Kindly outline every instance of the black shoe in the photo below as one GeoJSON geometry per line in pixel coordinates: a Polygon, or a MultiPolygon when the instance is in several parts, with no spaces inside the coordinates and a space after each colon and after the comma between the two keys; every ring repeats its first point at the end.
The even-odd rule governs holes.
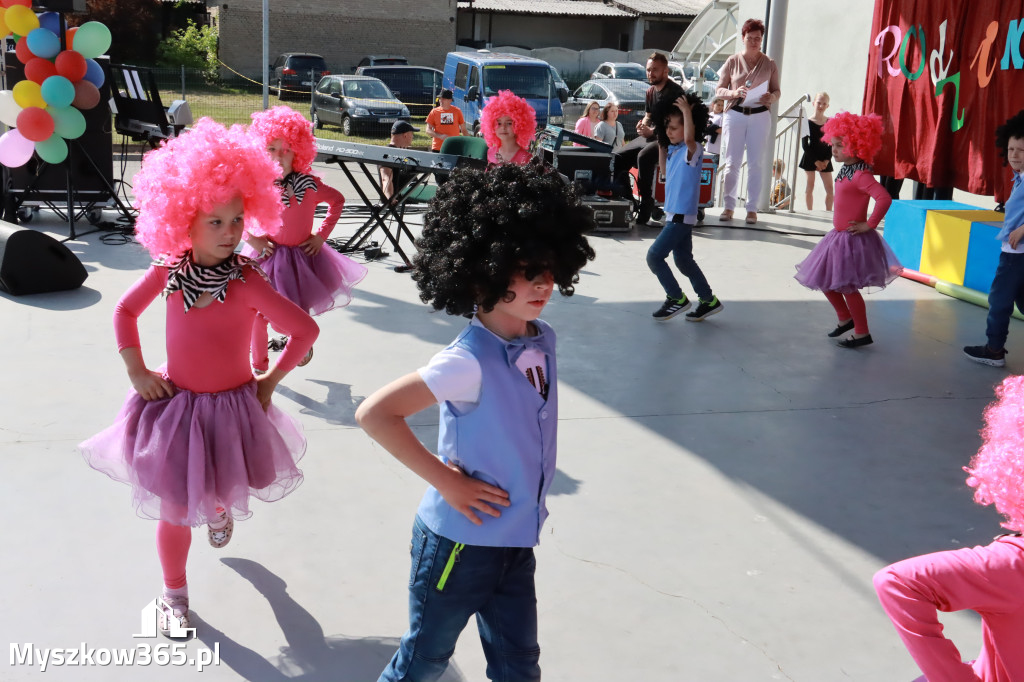
{"type": "Polygon", "coordinates": [[[281,336],[268,340],[268,350],[275,352],[281,352],[285,348],[287,341],[287,337],[281,336]]]}
{"type": "Polygon", "coordinates": [[[660,221],[666,215],[662,208],[655,205],[651,212],[651,219],[660,221]]]}
{"type": "Polygon", "coordinates": [[[838,341],[838,345],[843,348],[857,348],[872,344],[873,340],[870,334],[863,337],[852,337],[838,341]]]}
{"type": "Polygon", "coordinates": [[[661,307],[651,315],[656,321],[666,321],[686,311],[691,307],[691,303],[684,294],[681,299],[667,298],[661,307]]]}
{"type": "Polygon", "coordinates": [[[651,218],[653,207],[653,200],[649,199],[642,199],[638,211],[637,216],[635,221],[637,225],[646,225],[651,218]]]}
{"type": "Polygon", "coordinates": [[[833,330],[826,335],[830,338],[836,338],[840,336],[845,333],[854,329],[854,323],[852,319],[847,322],[839,325],[833,330]]]}
{"type": "Polygon", "coordinates": [[[711,302],[699,301],[696,311],[686,314],[686,320],[693,322],[701,322],[707,317],[718,313],[724,308],[723,304],[714,296],[711,302]]]}
{"type": "Polygon", "coordinates": [[[993,350],[985,344],[981,346],[970,346],[963,349],[964,354],[969,358],[979,363],[995,367],[1005,367],[1005,349],[997,351],[993,350]]]}

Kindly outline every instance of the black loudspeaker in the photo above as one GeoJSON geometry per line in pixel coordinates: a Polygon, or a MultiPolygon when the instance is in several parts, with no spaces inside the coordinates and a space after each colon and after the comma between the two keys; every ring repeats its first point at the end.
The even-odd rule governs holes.
{"type": "MultiPolygon", "coordinates": [[[[75,147],[71,152],[71,170],[74,193],[73,199],[77,202],[105,202],[111,195],[110,188],[113,182],[112,120],[109,106],[110,94],[109,57],[101,56],[96,59],[105,74],[104,84],[100,89],[100,103],[92,109],[82,112],[86,122],[86,129],[82,136],[73,141],[69,141],[69,147],[75,147]]],[[[52,166],[43,164],[35,156],[24,166],[8,170],[9,185],[7,189],[19,195],[30,186],[39,193],[39,197],[58,203],[66,202],[68,181],[65,163],[52,166]]],[[[12,50],[6,53],[6,90],[12,90],[15,84],[24,80],[24,68],[12,50]]],[[[24,198],[31,201],[32,195],[24,198]]]]}
{"type": "Polygon", "coordinates": [[[74,289],[80,287],[88,276],[87,271],[77,257],[63,244],[43,233],[0,222],[0,289],[16,296],[74,289]]]}

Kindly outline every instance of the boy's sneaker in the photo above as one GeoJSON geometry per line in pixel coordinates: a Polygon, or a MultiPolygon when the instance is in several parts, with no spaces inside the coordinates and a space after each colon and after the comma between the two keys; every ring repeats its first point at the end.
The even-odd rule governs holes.
{"type": "Polygon", "coordinates": [[[687,321],[696,322],[702,321],[707,317],[715,314],[721,311],[725,306],[714,296],[711,302],[699,301],[697,307],[693,312],[687,313],[686,317],[687,321]]]}
{"type": "Polygon", "coordinates": [[[964,347],[963,352],[969,358],[979,363],[995,367],[1005,367],[1005,349],[996,351],[986,345],[979,346],[972,346],[964,347]]]}
{"type": "Polygon", "coordinates": [[[691,303],[685,295],[680,299],[667,298],[661,307],[651,315],[656,321],[666,321],[686,311],[691,307],[691,303]]]}

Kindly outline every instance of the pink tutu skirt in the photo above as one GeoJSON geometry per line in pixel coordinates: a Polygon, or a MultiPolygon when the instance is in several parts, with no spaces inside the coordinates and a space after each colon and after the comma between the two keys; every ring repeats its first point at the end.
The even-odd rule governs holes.
{"type": "Polygon", "coordinates": [[[255,380],[237,388],[217,393],[196,393],[178,388],[172,398],[146,401],[132,389],[114,424],[78,446],[91,467],[131,486],[135,508],[140,517],[165,520],[179,525],[198,526],[217,518],[216,507],[223,506],[234,519],[250,517],[249,496],[268,502],[283,498],[301,484],[303,476],[296,464],[305,452],[306,442],[299,423],[272,405],[265,413],[257,398],[255,380]]]}
{"type": "Polygon", "coordinates": [[[303,309],[315,316],[334,308],[346,306],[351,300],[351,290],[367,275],[367,268],[326,245],[314,256],[307,255],[301,247],[277,245],[271,255],[258,263],[276,290],[303,309]]]}
{"type": "Polygon", "coordinates": [[[900,276],[903,269],[894,252],[875,230],[857,234],[834,229],[827,233],[802,262],[796,265],[795,279],[806,287],[814,290],[853,293],[865,288],[883,288],[900,276]]]}

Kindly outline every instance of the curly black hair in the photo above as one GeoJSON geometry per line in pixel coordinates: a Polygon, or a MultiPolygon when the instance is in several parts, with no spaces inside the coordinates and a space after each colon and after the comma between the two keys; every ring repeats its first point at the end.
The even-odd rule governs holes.
{"type": "Polygon", "coordinates": [[[487,312],[506,296],[512,277],[521,271],[529,280],[546,271],[550,272],[560,292],[566,296],[572,296],[579,270],[596,255],[583,234],[594,228],[593,211],[581,203],[574,187],[565,183],[558,174],[539,167],[507,164],[486,170],[456,169],[438,191],[425,216],[422,234],[417,241],[419,252],[414,259],[413,278],[419,287],[421,300],[454,316],[473,313],[475,306],[487,312]]]}
{"type": "Polygon", "coordinates": [[[1004,166],[1007,165],[1007,153],[1009,141],[1012,138],[1024,139],[1024,109],[1013,116],[996,129],[996,145],[1003,160],[1004,166]]]}
{"type": "MultiPolygon", "coordinates": [[[[706,137],[708,123],[710,119],[710,113],[707,106],[695,92],[687,91],[683,95],[691,105],[691,113],[694,125],[696,142],[703,144],[706,137]]],[[[682,112],[675,106],[675,101],[662,98],[655,106],[653,114],[656,121],[662,121],[666,123],[671,116],[682,116],[682,112]]]]}

